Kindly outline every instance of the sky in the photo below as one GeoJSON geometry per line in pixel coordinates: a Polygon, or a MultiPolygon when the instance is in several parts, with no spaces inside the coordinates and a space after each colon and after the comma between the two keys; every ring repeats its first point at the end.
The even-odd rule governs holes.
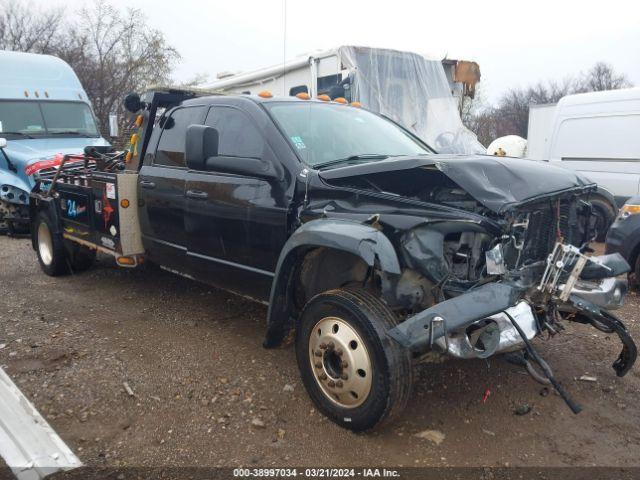
{"type": "MultiPolygon", "coordinates": [[[[162,31],[168,41],[183,56],[174,74],[177,81],[186,81],[200,74],[208,74],[211,81],[221,71],[247,71],[281,62],[305,53],[345,45],[357,45],[407,50],[437,58],[451,58],[473,60],[479,63],[482,75],[480,87],[481,94],[488,103],[495,103],[501,94],[508,89],[548,80],[559,80],[589,69],[597,61],[609,62],[618,72],[625,73],[634,84],[640,86],[640,1],[547,0],[525,1],[460,0],[451,2],[392,0],[328,0],[310,2],[301,0],[109,0],[114,6],[138,8],[147,16],[149,25],[162,31]]],[[[71,14],[94,0],[31,0],[33,6],[62,6],[71,14]]]]}

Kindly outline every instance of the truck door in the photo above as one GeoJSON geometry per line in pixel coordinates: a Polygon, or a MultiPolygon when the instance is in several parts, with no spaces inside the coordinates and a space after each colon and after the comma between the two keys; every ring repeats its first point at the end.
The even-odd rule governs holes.
{"type": "MultiPolygon", "coordinates": [[[[186,195],[186,225],[190,263],[198,276],[205,276],[209,282],[230,290],[263,300],[268,297],[279,253],[286,240],[288,201],[283,187],[278,182],[254,177],[211,171],[189,171],[187,176],[186,195]]],[[[219,158],[231,163],[239,157],[260,158],[271,161],[277,161],[262,131],[248,113],[233,106],[213,105],[205,118],[205,124],[216,128],[219,133],[219,158]]]]}
{"type": "Polygon", "coordinates": [[[146,251],[156,263],[183,271],[186,258],[187,241],[184,224],[186,167],[184,153],[184,141],[187,125],[201,122],[204,111],[204,106],[193,106],[191,107],[176,107],[162,122],[163,127],[156,148],[146,154],[139,178],[140,217],[143,242],[146,251]]]}

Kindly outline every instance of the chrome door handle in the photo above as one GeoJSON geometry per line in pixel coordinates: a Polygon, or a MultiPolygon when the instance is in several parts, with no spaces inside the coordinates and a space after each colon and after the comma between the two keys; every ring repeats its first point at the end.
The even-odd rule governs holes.
{"type": "Polygon", "coordinates": [[[151,189],[155,188],[156,186],[157,185],[153,182],[149,181],[141,180],[139,183],[142,188],[151,189]]]}
{"type": "Polygon", "coordinates": [[[207,199],[208,197],[208,193],[202,191],[194,190],[189,190],[186,192],[186,196],[190,198],[197,199],[207,199]]]}

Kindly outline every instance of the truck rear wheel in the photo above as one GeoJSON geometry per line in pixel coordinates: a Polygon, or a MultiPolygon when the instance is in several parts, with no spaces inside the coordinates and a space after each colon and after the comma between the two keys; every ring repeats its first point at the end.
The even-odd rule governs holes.
{"type": "Polygon", "coordinates": [[[48,215],[44,212],[39,212],[34,223],[34,232],[36,249],[38,260],[43,271],[50,276],[59,276],[69,273],[68,255],[64,246],[62,235],[54,233],[53,225],[48,215]]]}
{"type": "Polygon", "coordinates": [[[412,386],[412,366],[409,352],[388,338],[385,332],[396,324],[395,316],[381,300],[362,289],[338,289],[321,293],[310,300],[304,308],[296,337],[296,354],[302,380],[311,398],[320,411],[340,426],[356,431],[371,430],[398,414],[405,408],[412,386]]]}
{"type": "Polygon", "coordinates": [[[69,256],[71,270],[73,273],[77,273],[85,271],[92,267],[96,259],[96,251],[80,245],[74,244],[69,256]]]}

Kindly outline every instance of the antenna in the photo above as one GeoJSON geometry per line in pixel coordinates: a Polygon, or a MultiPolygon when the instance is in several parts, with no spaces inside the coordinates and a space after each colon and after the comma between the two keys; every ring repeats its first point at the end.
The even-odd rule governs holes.
{"type": "Polygon", "coordinates": [[[283,0],[284,7],[284,11],[283,13],[284,17],[283,26],[283,73],[282,77],[283,89],[283,96],[286,96],[286,85],[285,81],[286,73],[286,52],[287,30],[287,0],[283,0]]]}

